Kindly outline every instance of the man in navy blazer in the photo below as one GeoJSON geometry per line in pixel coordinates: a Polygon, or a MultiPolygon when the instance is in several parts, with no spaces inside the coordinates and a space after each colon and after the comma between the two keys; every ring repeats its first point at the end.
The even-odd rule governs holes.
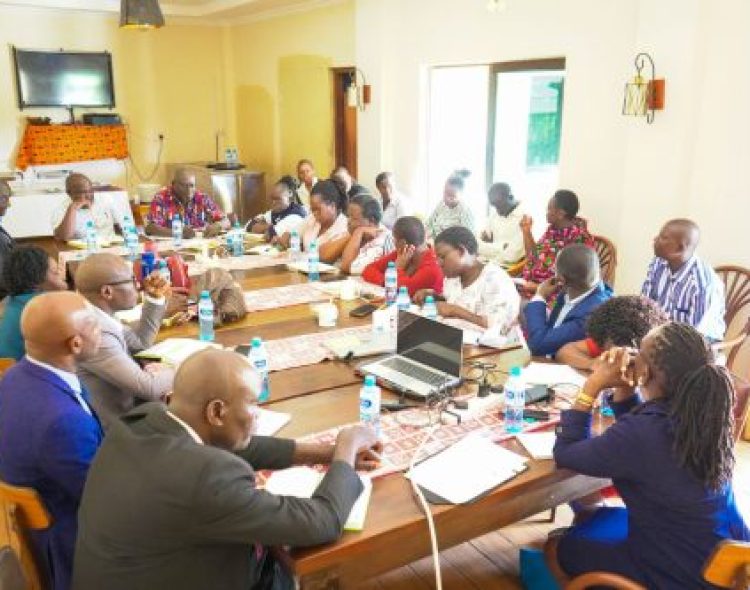
{"type": "Polygon", "coordinates": [[[6,372],[0,383],[0,479],[12,485],[34,488],[38,492],[51,516],[51,528],[33,533],[32,540],[53,590],[69,590],[77,527],[77,511],[90,464],[102,440],[102,429],[76,374],[76,361],[88,358],[98,350],[101,332],[96,316],[81,296],[71,292],[56,292],[38,295],[26,306],[21,319],[21,328],[26,344],[27,356],[6,372]]]}
{"type": "Polygon", "coordinates": [[[566,343],[585,339],[585,325],[588,317],[595,308],[613,296],[612,289],[600,280],[600,266],[598,256],[594,250],[582,244],[571,244],[563,249],[558,255],[556,262],[556,276],[542,283],[524,311],[527,329],[527,342],[532,354],[537,356],[554,355],[566,343]],[[548,316],[546,300],[559,288],[560,292],[551,311],[548,316]]]}

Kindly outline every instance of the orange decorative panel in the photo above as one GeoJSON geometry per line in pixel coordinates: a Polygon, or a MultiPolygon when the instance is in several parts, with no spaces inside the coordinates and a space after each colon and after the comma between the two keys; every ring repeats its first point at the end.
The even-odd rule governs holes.
{"type": "Polygon", "coordinates": [[[22,170],[31,165],[71,163],[71,162],[108,159],[125,159],[128,155],[126,131],[124,125],[27,125],[16,160],[17,167],[22,170]]]}

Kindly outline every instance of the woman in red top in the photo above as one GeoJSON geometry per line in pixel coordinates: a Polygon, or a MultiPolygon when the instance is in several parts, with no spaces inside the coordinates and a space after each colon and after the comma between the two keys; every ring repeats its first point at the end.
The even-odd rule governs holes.
{"type": "Polygon", "coordinates": [[[398,219],[393,228],[392,232],[395,242],[396,250],[389,254],[382,257],[365,267],[362,273],[362,278],[371,283],[383,286],[388,263],[394,261],[398,274],[398,287],[406,286],[411,297],[420,289],[431,289],[438,293],[442,293],[444,277],[434,252],[425,241],[425,227],[418,218],[411,216],[406,216],[398,219]]]}

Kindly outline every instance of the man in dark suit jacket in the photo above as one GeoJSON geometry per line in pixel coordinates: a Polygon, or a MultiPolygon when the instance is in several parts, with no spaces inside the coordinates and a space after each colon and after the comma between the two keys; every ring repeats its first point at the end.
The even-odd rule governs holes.
{"type": "Polygon", "coordinates": [[[533,355],[554,355],[564,344],[584,339],[586,320],[593,310],[613,295],[611,288],[600,280],[600,268],[598,256],[594,250],[583,244],[572,244],[565,247],[558,255],[556,262],[556,276],[542,283],[524,311],[526,321],[528,345],[533,355]],[[549,315],[546,302],[558,288],[560,293],[549,315]]]}
{"type": "Polygon", "coordinates": [[[43,573],[50,581],[52,590],[65,590],[69,589],[76,533],[76,516],[89,465],[102,439],[102,430],[75,373],[76,361],[95,353],[100,339],[97,320],[83,298],[70,292],[40,294],[28,303],[22,316],[21,327],[25,339],[27,356],[7,371],[0,382],[0,479],[12,485],[30,487],[38,492],[51,515],[52,524],[49,529],[33,532],[32,540],[42,561],[43,573]]]}
{"type": "Polygon", "coordinates": [[[381,448],[372,429],[356,426],[341,430],[335,447],[253,435],[260,381],[245,357],[229,351],[207,350],[191,356],[178,370],[169,407],[155,401],[136,408],[111,425],[105,441],[92,466],[79,513],[80,531],[76,550],[73,585],[76,590],[126,590],[285,589],[295,587],[292,579],[269,551],[268,546],[279,545],[305,546],[335,541],[340,535],[347,517],[363,486],[353,467],[372,468],[376,465],[370,451],[381,448]],[[310,499],[277,496],[256,488],[254,469],[284,468],[297,463],[331,463],[327,473],[310,499]]]}
{"type": "MultiPolygon", "coordinates": [[[[4,262],[10,252],[15,246],[14,240],[2,225],[2,219],[5,215],[10,204],[11,189],[8,183],[4,180],[0,180],[0,277],[2,276],[2,269],[4,262]]],[[[2,279],[0,278],[0,301],[8,294],[2,283],[2,279]]]]}

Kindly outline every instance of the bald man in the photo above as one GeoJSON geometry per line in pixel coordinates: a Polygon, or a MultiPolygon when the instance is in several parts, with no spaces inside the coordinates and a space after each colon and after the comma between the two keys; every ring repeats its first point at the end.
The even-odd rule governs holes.
{"type": "Polygon", "coordinates": [[[101,345],[97,353],[79,364],[79,375],[91,393],[92,401],[105,429],[109,428],[111,422],[132,409],[137,401],[151,401],[163,399],[172,388],[174,373],[172,368],[162,365],[148,366],[144,371],[130,356],[153,345],[161,325],[170,291],[169,285],[158,273],[154,273],[143,282],[145,295],[140,321],[130,325],[124,325],[113,316],[115,312],[132,309],[137,305],[139,296],[131,266],[120,257],[105,252],[88,256],[80,266],[75,276],[75,287],[93,306],[102,331],[101,345]]]}
{"type": "Polygon", "coordinates": [[[27,355],[4,374],[0,384],[0,479],[13,485],[33,488],[38,492],[51,516],[52,524],[49,529],[32,532],[31,538],[53,590],[69,589],[77,527],[76,515],[90,463],[102,440],[102,430],[88,400],[88,395],[76,375],[76,364],[96,354],[101,334],[95,315],[82,297],[72,292],[58,292],[39,295],[29,302],[21,317],[21,329],[25,340],[27,355]]]}
{"type": "Polygon", "coordinates": [[[686,219],[675,219],[667,222],[654,239],[653,247],[655,256],[650,265],[642,289],[642,294],[658,303],[674,322],[689,323],[713,343],[723,340],[726,327],[724,318],[725,312],[725,302],[724,285],[713,269],[695,254],[700,238],[699,228],[693,221],[686,219]]]}
{"type": "Polygon", "coordinates": [[[151,403],[136,408],[111,428],[90,473],[79,515],[81,530],[76,552],[73,588],[119,590],[175,588],[181,590],[294,589],[294,582],[269,550],[269,546],[309,546],[336,540],[353,505],[363,488],[354,468],[370,469],[375,467],[373,451],[381,450],[373,430],[358,425],[341,430],[334,446],[253,435],[257,422],[257,397],[260,381],[246,358],[230,351],[207,350],[191,356],[179,368],[169,407],[151,403]],[[254,469],[281,469],[302,464],[330,463],[330,467],[311,499],[279,496],[257,489],[254,469]],[[112,509],[112,498],[117,497],[117,509],[112,509]]]}
{"type": "Polygon", "coordinates": [[[164,188],[153,197],[147,219],[146,233],[150,235],[163,236],[172,236],[172,219],[178,214],[183,223],[183,237],[188,238],[194,237],[196,229],[204,232],[204,236],[211,237],[219,234],[222,229],[230,228],[230,222],[220,208],[209,196],[195,188],[195,177],[184,169],[177,169],[170,186],[164,188]]]}
{"type": "Polygon", "coordinates": [[[53,214],[52,223],[54,237],[61,240],[85,239],[87,223],[92,221],[100,238],[108,239],[115,235],[117,226],[118,230],[124,225],[121,213],[109,205],[100,203],[95,197],[92,183],[88,177],[79,173],[72,173],[66,179],[65,188],[70,200],[62,203],[53,214]]]}
{"type": "MultiPolygon", "coordinates": [[[[11,188],[7,181],[0,179],[0,277],[2,276],[2,267],[10,252],[15,246],[15,241],[5,229],[2,224],[2,220],[10,206],[10,198],[12,193],[11,188]]],[[[0,280],[0,300],[7,296],[7,290],[4,286],[1,277],[0,280]]]]}

